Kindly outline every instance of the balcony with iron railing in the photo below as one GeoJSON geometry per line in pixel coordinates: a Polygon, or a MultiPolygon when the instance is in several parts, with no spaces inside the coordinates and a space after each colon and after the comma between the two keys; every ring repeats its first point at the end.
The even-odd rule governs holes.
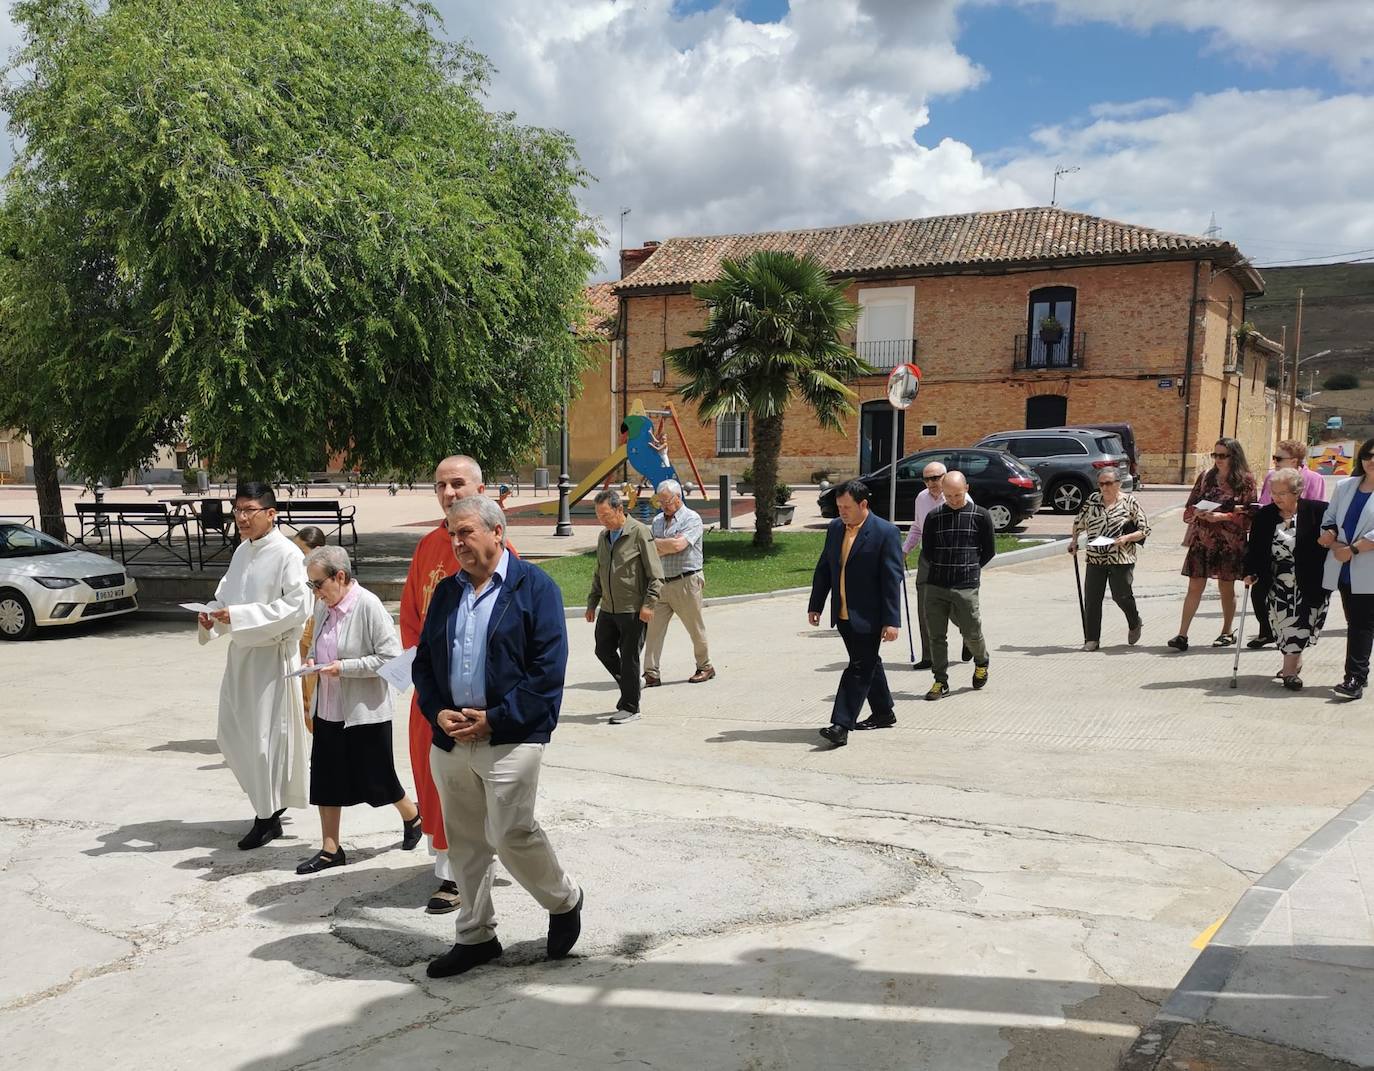
{"type": "Polygon", "coordinates": [[[916,338],[855,342],[854,347],[857,356],[877,371],[885,373],[903,364],[914,362],[916,354],[916,338]]]}
{"type": "Polygon", "coordinates": [[[1086,333],[1081,331],[1074,333],[1065,332],[1056,343],[1047,342],[1038,334],[1029,335],[1021,334],[1014,336],[1013,370],[1019,372],[1056,371],[1060,370],[1081,369],[1085,367],[1086,333]]]}

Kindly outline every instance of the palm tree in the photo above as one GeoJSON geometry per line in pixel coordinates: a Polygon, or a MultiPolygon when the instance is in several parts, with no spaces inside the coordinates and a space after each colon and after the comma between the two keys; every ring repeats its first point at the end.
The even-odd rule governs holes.
{"type": "Polygon", "coordinates": [[[795,396],[807,404],[823,427],[842,430],[842,418],[855,411],[849,400],[855,394],[844,382],[873,371],[838,336],[855,324],[860,308],[844,296],[844,284],[832,282],[825,268],[816,260],[784,252],[758,251],[742,261],[724,260],[720,279],[694,287],[692,294],[708,308],[706,328],[689,333],[698,342],[666,353],[672,370],[687,381],[677,391],[685,400],[695,403],[703,424],[727,413],[748,413],[753,427],[753,463],[756,509],[754,546],[772,547],[773,507],[786,410],[795,396]]]}

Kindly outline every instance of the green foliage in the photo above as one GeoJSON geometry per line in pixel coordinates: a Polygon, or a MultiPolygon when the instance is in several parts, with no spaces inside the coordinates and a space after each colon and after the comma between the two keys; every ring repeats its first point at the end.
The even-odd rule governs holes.
{"type": "Polygon", "coordinates": [[[753,465],[749,465],[742,470],[739,482],[752,485],[754,477],[753,465]]]}
{"type": "Polygon", "coordinates": [[[1338,372],[1330,375],[1322,382],[1325,389],[1339,391],[1357,389],[1360,384],[1360,380],[1355,374],[1347,372],[1338,372]]]}
{"type": "Polygon", "coordinates": [[[783,506],[787,504],[793,495],[793,490],[789,485],[782,483],[776,483],[774,490],[774,500],[776,505],[783,506]]]}
{"type": "Polygon", "coordinates": [[[578,318],[594,234],[574,201],[585,176],[565,135],[522,126],[481,106],[488,64],[468,48],[441,43],[429,30],[432,9],[399,0],[120,0],[20,0],[13,11],[26,39],[1,98],[21,147],[0,208],[0,424],[47,428],[69,468],[88,477],[135,468],[181,438],[219,471],[292,476],[322,468],[333,454],[362,471],[417,471],[459,448],[498,468],[530,453],[585,360],[567,329],[578,318]]]}
{"type": "MultiPolygon", "coordinates": [[[[694,294],[705,306],[709,317],[704,329],[690,333],[696,343],[666,353],[670,366],[684,381],[678,393],[696,406],[703,423],[730,411],[750,413],[754,447],[755,498],[766,503],[774,496],[785,412],[795,398],[809,407],[822,426],[841,430],[843,417],[853,412],[847,381],[873,371],[838,336],[855,324],[860,309],[844,295],[844,283],[832,283],[824,266],[812,259],[783,252],[761,251],[740,262],[724,261],[720,279],[694,287],[694,294]]],[[[766,547],[772,540],[772,513],[766,509],[756,511],[755,542],[766,547]]]]}

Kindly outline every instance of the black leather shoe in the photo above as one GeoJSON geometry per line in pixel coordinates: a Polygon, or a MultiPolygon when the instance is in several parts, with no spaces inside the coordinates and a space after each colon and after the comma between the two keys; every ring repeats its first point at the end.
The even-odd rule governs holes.
{"type": "Polygon", "coordinates": [[[857,723],[854,728],[858,730],[870,730],[887,728],[896,724],[895,713],[889,712],[881,715],[873,714],[857,723]]]}
{"type": "Polygon", "coordinates": [[[455,944],[449,951],[429,963],[426,970],[427,976],[431,978],[450,977],[465,973],[474,968],[485,964],[500,956],[503,950],[497,938],[493,937],[488,941],[473,945],[455,944]]]}
{"type": "Polygon", "coordinates": [[[258,848],[272,840],[283,835],[283,830],[279,818],[275,816],[267,819],[255,818],[253,826],[245,836],[238,841],[238,848],[242,850],[249,850],[258,848]]]}
{"type": "Polygon", "coordinates": [[[931,660],[927,658],[922,658],[921,660],[913,664],[911,668],[914,670],[922,671],[931,669],[933,664],[931,660]]]}
{"type": "Polygon", "coordinates": [[[1261,634],[1248,641],[1246,645],[1248,649],[1260,649],[1275,642],[1275,638],[1271,635],[1261,634]]]}
{"type": "Polygon", "coordinates": [[[583,891],[579,891],[579,897],[577,903],[571,910],[556,914],[550,913],[546,953],[548,959],[557,960],[567,957],[578,940],[581,930],[581,913],[585,895],[583,891]]]}
{"type": "Polygon", "coordinates": [[[329,853],[322,850],[316,852],[314,856],[298,865],[295,872],[299,875],[307,875],[347,864],[344,850],[340,847],[335,853],[329,853]]]}
{"type": "Polygon", "coordinates": [[[410,822],[403,824],[403,831],[402,850],[411,851],[416,847],[423,836],[422,820],[420,815],[417,811],[416,817],[410,822]]]}
{"type": "Polygon", "coordinates": [[[845,746],[847,742],[848,730],[840,726],[832,725],[819,729],[819,735],[830,743],[836,748],[845,746]]]}

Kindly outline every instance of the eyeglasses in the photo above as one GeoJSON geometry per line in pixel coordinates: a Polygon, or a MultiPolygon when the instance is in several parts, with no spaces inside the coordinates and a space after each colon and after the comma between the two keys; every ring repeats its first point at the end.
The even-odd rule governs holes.
{"type": "Polygon", "coordinates": [[[1102,487],[1116,486],[1119,481],[1115,480],[1098,480],[1098,486],[1102,487]]]}
{"type": "Polygon", "coordinates": [[[1272,455],[1272,460],[1277,463],[1289,460],[1295,460],[1292,458],[1287,456],[1281,455],[1272,455]]]}
{"type": "Polygon", "coordinates": [[[1220,460],[1223,459],[1228,459],[1232,456],[1227,452],[1212,452],[1210,456],[1214,459],[1220,460]]]}
{"type": "Polygon", "coordinates": [[[333,575],[318,580],[308,579],[307,583],[311,590],[318,592],[326,582],[333,579],[333,575]]]}
{"type": "Polygon", "coordinates": [[[264,512],[274,507],[236,508],[231,511],[234,516],[247,518],[258,512],[264,512]]]}
{"type": "Polygon", "coordinates": [[[923,478],[924,482],[937,482],[943,480],[943,475],[935,475],[933,476],[924,476],[923,478]]]}

